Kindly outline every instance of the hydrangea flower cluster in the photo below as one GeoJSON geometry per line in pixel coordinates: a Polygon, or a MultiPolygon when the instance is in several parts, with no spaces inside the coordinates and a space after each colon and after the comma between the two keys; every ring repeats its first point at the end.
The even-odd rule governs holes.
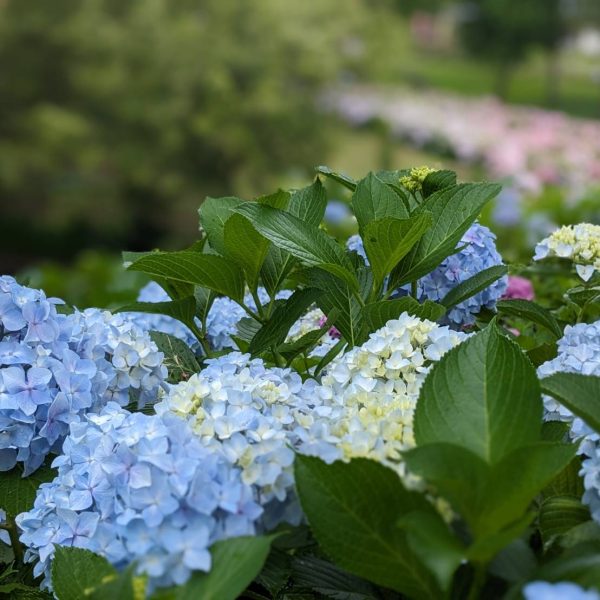
{"type": "Polygon", "coordinates": [[[309,420],[314,407],[316,382],[310,379],[304,384],[297,373],[289,369],[267,368],[261,359],[251,360],[250,355],[235,352],[206,362],[206,368],[186,381],[173,386],[163,401],[156,405],[156,412],[164,417],[170,414],[187,420],[203,445],[226,458],[233,465],[241,469],[243,482],[254,487],[256,496],[265,508],[263,523],[269,529],[283,520],[298,524],[302,514],[293,491],[293,479],[292,466],[294,458],[293,446],[297,445],[301,424],[309,420]]]}
{"type": "Polygon", "coordinates": [[[44,575],[44,586],[51,588],[50,570],[55,544],[85,548],[102,555],[119,569],[136,560],[138,574],[148,575],[151,588],[186,582],[192,570],[209,570],[211,565],[209,547],[216,539],[255,534],[255,523],[261,512],[260,506],[254,502],[251,488],[242,482],[239,473],[222,456],[206,449],[181,419],[162,420],[159,416],[128,412],[115,403],[109,403],[98,415],[87,415],[87,422],[74,423],[63,447],[63,454],[53,462],[59,473],[54,480],[40,486],[33,509],[16,517],[22,531],[21,540],[27,547],[25,558],[29,561],[39,560],[34,568],[35,576],[44,575]]]}
{"type": "Polygon", "coordinates": [[[319,456],[328,463],[340,459],[348,460],[354,457],[368,457],[390,465],[404,476],[404,469],[400,459],[401,452],[414,446],[412,423],[420,388],[433,363],[437,361],[449,350],[463,341],[468,335],[404,313],[396,320],[392,320],[370,336],[367,342],[334,359],[327,368],[320,387],[315,390],[320,399],[310,422],[304,423],[307,433],[300,446],[300,452],[319,456]]]}
{"type": "Polygon", "coordinates": [[[594,590],[586,590],[575,583],[571,582],[565,582],[551,583],[543,581],[534,581],[523,587],[523,594],[526,600],[600,600],[600,594],[594,590]]]}
{"type": "Polygon", "coordinates": [[[557,257],[570,259],[575,265],[577,273],[584,281],[588,281],[593,275],[595,271],[600,271],[600,225],[594,225],[587,223],[579,223],[581,224],[564,226],[557,230],[537,244],[535,251],[534,260],[539,260],[549,257],[557,257]]]}
{"type": "MultiPolygon", "coordinates": [[[[600,376],[600,321],[590,324],[583,323],[566,327],[563,336],[558,342],[558,356],[538,367],[538,375],[542,378],[558,372],[577,373],[600,376]]],[[[574,417],[570,411],[552,398],[544,395],[545,416],[546,420],[557,420],[566,421],[571,424],[571,437],[581,441],[579,453],[585,456],[580,474],[583,478],[585,490],[582,500],[588,505],[594,519],[600,523],[600,435],[588,427],[581,419],[574,417]]]]}
{"type": "Polygon", "coordinates": [[[47,299],[44,292],[21,286],[12,277],[1,277],[0,285],[0,470],[10,470],[18,462],[23,463],[26,475],[38,468],[49,453],[59,451],[70,424],[86,412],[98,410],[111,399],[125,406],[135,396],[141,405],[155,398],[166,376],[166,370],[162,365],[163,356],[147,335],[124,317],[95,309],[64,315],[58,314],[55,305],[61,301],[47,299]]]}
{"type": "MultiPolygon", "coordinates": [[[[463,247],[460,251],[446,258],[438,267],[418,281],[417,288],[418,300],[422,302],[427,299],[434,301],[440,301],[457,285],[490,267],[503,264],[502,258],[495,247],[495,235],[486,227],[475,222],[463,236],[457,247],[463,247]]],[[[485,289],[450,309],[444,318],[444,322],[458,327],[472,325],[475,321],[475,316],[484,308],[493,310],[507,288],[507,277],[502,277],[485,289]]],[[[348,240],[347,248],[357,252],[366,259],[360,236],[353,236],[348,240]]],[[[398,291],[398,295],[404,295],[409,291],[406,286],[398,291]]]]}

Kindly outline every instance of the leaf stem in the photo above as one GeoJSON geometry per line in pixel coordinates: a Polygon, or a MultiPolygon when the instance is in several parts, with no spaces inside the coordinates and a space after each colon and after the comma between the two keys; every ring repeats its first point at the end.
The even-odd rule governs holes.
{"type": "Polygon", "coordinates": [[[486,565],[483,563],[474,563],[473,567],[474,569],[474,574],[469,593],[467,600],[477,600],[480,598],[482,589],[485,583],[486,569],[486,565]]]}
{"type": "Polygon", "coordinates": [[[411,294],[414,299],[418,301],[418,296],[417,281],[415,280],[411,282],[411,294]]]}

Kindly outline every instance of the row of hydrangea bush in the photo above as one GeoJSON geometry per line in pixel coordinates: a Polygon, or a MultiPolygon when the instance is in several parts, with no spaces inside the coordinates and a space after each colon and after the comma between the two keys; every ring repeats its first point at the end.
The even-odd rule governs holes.
{"type": "Polygon", "coordinates": [[[494,233],[477,221],[482,209],[498,195],[500,187],[490,183],[457,183],[454,172],[426,168],[370,173],[360,181],[321,166],[310,186],[247,200],[208,197],[199,208],[200,239],[186,250],[123,253],[124,266],[151,278],[136,302],[112,313],[94,308],[81,310],[3,275],[0,285],[0,593],[12,598],[105,599],[270,599],[523,598],[527,600],[600,598],[600,225],[585,224],[564,227],[538,243],[530,265],[506,265],[496,248],[494,233]],[[531,279],[555,280],[560,304],[535,299],[531,279]],[[342,221],[358,232],[347,236],[342,221]]]}

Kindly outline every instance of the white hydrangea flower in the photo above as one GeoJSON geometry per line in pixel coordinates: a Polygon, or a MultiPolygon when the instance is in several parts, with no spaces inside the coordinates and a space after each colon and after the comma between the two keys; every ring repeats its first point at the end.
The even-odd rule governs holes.
{"type": "MultiPolygon", "coordinates": [[[[297,321],[290,330],[286,338],[286,342],[293,342],[310,332],[321,328],[325,323],[327,319],[326,315],[318,308],[315,308],[310,310],[297,321]]],[[[329,331],[325,333],[311,351],[309,356],[314,357],[322,357],[326,355],[339,340],[340,334],[333,326],[329,331]]]]}
{"type": "Polygon", "coordinates": [[[159,415],[186,419],[199,437],[203,445],[226,457],[232,465],[241,468],[243,483],[253,486],[261,505],[265,506],[264,523],[269,528],[284,520],[295,523],[300,521],[301,511],[293,490],[293,447],[298,440],[297,423],[309,421],[314,405],[316,381],[310,380],[304,384],[299,375],[290,369],[267,368],[261,359],[251,359],[250,355],[234,352],[219,358],[208,360],[206,368],[186,381],[173,386],[163,401],[155,406],[159,415]]]}
{"type": "Polygon", "coordinates": [[[303,453],[316,455],[329,462],[339,459],[348,460],[354,457],[368,457],[393,467],[404,477],[404,468],[400,460],[401,452],[414,446],[413,416],[421,385],[433,363],[439,360],[446,352],[466,339],[467,335],[444,326],[403,313],[398,319],[392,320],[369,337],[368,341],[333,360],[328,367],[317,392],[322,400],[315,409],[312,423],[304,423],[308,433],[300,448],[303,453]]]}
{"type": "Polygon", "coordinates": [[[584,281],[588,281],[593,275],[595,271],[600,271],[600,226],[587,223],[563,226],[536,245],[534,260],[539,260],[549,257],[569,258],[575,265],[578,274],[584,281]]]}

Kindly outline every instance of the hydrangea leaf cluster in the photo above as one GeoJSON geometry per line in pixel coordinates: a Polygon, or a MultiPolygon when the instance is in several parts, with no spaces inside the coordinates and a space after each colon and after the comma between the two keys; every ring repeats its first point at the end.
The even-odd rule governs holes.
{"type": "Polygon", "coordinates": [[[414,446],[413,417],[420,388],[433,363],[437,361],[449,350],[463,341],[468,336],[444,326],[403,313],[398,319],[390,321],[382,328],[371,334],[367,342],[332,360],[316,392],[320,398],[319,406],[315,410],[310,422],[303,423],[308,432],[300,447],[301,452],[318,456],[328,463],[339,459],[348,460],[354,457],[367,457],[381,462],[396,469],[403,476],[405,472],[401,459],[401,452],[414,446]]]}
{"type": "Polygon", "coordinates": [[[85,548],[103,556],[119,569],[135,561],[137,573],[148,576],[151,588],[186,582],[192,570],[209,571],[211,564],[210,545],[219,539],[255,534],[255,523],[262,511],[254,500],[251,488],[242,482],[240,475],[221,455],[207,449],[181,419],[171,420],[127,411],[111,401],[100,413],[87,416],[85,421],[73,424],[63,446],[63,453],[52,464],[59,469],[55,480],[41,485],[33,509],[18,516],[17,522],[22,531],[21,540],[27,548],[25,560],[35,561],[34,576],[44,575],[44,586],[51,588],[50,570],[55,544],[85,548]]]}
{"type": "Polygon", "coordinates": [[[23,463],[25,476],[38,468],[50,452],[58,452],[71,423],[80,419],[85,412],[100,410],[110,400],[126,406],[134,396],[141,405],[155,398],[167,373],[162,364],[163,356],[146,333],[122,316],[95,309],[64,315],[56,313],[56,304],[61,301],[46,298],[44,292],[21,286],[12,277],[1,277],[0,285],[0,470],[12,469],[17,462],[23,463]]]}
{"type": "Polygon", "coordinates": [[[579,223],[581,224],[563,226],[537,244],[535,249],[534,260],[539,260],[549,257],[556,257],[569,259],[574,263],[577,273],[584,281],[588,281],[596,271],[600,271],[600,226],[587,223],[579,223]]]}
{"type": "Polygon", "coordinates": [[[269,368],[259,359],[251,360],[250,355],[236,352],[206,361],[206,368],[186,381],[173,386],[166,397],[156,405],[156,412],[164,417],[170,414],[186,419],[204,446],[223,456],[233,465],[241,469],[243,482],[254,487],[257,497],[265,508],[264,525],[268,530],[282,520],[297,524],[301,518],[301,512],[293,491],[292,465],[294,458],[293,447],[298,444],[301,427],[311,420],[311,413],[314,408],[316,383],[313,379],[304,383],[299,375],[290,369],[269,368]]]}
{"type": "MultiPolygon", "coordinates": [[[[590,324],[583,323],[565,327],[563,336],[558,342],[558,354],[555,358],[541,365],[538,369],[538,375],[542,378],[561,372],[600,376],[600,321],[590,324]]],[[[581,419],[577,418],[565,407],[549,396],[544,396],[545,416],[546,420],[559,420],[571,423],[571,438],[581,441],[579,451],[584,457],[580,474],[583,478],[585,490],[582,501],[589,506],[594,519],[600,523],[600,435],[588,427],[581,419]]]]}
{"type": "MultiPolygon", "coordinates": [[[[490,267],[503,264],[502,258],[496,249],[495,236],[488,228],[475,222],[464,235],[457,246],[460,250],[447,258],[435,269],[417,282],[417,299],[421,302],[425,300],[440,301],[455,287],[480,272],[490,267]]],[[[499,279],[485,289],[451,308],[444,317],[444,322],[457,327],[472,325],[475,321],[475,316],[484,308],[495,310],[496,303],[504,294],[507,288],[508,280],[506,276],[499,279]]],[[[366,256],[360,236],[353,236],[347,241],[348,250],[355,251],[366,260],[366,256]]],[[[397,292],[398,295],[406,295],[410,288],[406,286],[397,292]]]]}

